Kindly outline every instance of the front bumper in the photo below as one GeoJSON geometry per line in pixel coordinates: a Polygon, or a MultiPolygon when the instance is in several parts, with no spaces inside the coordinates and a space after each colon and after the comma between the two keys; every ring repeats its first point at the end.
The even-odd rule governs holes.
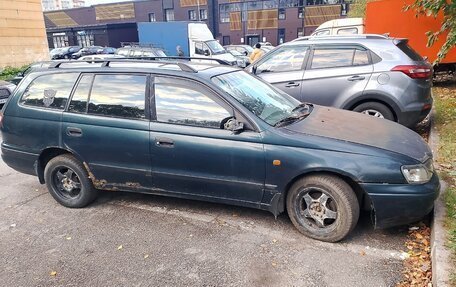
{"type": "Polygon", "coordinates": [[[384,228],[411,223],[419,220],[431,212],[434,206],[434,200],[438,197],[440,189],[440,182],[438,177],[435,173],[430,181],[424,184],[361,184],[361,186],[367,193],[371,202],[374,213],[374,223],[376,228],[384,228]]]}

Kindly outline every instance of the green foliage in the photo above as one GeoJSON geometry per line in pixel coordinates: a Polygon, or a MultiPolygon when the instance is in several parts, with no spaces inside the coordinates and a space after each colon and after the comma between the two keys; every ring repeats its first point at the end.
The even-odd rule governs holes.
{"type": "Polygon", "coordinates": [[[428,41],[427,45],[432,46],[435,42],[443,33],[448,32],[445,42],[438,53],[437,58],[434,64],[438,64],[446,55],[450,49],[456,46],[456,0],[417,0],[411,5],[406,7],[406,10],[410,9],[414,9],[418,15],[423,15],[436,17],[440,11],[444,14],[444,19],[441,28],[437,31],[429,31],[425,34],[428,36],[428,41]]]}
{"type": "Polygon", "coordinates": [[[354,3],[350,4],[349,8],[348,17],[353,18],[359,18],[357,17],[364,18],[365,16],[367,3],[373,0],[358,0],[354,3]]]}
{"type": "Polygon", "coordinates": [[[1,70],[0,75],[0,80],[9,80],[13,78],[20,72],[24,70],[28,65],[25,65],[25,66],[18,68],[8,66],[1,70]]]}

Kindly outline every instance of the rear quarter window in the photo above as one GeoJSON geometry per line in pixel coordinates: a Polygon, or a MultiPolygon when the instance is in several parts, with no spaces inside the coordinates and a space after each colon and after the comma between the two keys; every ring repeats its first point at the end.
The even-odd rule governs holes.
{"type": "Polygon", "coordinates": [[[31,106],[55,109],[64,109],[74,85],[80,73],[60,73],[58,74],[51,74],[39,76],[33,80],[24,92],[21,98],[20,103],[26,106],[31,106]]]}
{"type": "Polygon", "coordinates": [[[416,61],[422,61],[423,59],[414,49],[407,44],[407,42],[400,42],[397,46],[400,50],[406,54],[411,60],[416,61]]]}

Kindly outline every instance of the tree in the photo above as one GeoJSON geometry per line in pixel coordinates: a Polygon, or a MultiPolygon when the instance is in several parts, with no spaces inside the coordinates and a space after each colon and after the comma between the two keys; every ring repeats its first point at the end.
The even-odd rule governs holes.
{"type": "Polygon", "coordinates": [[[413,4],[406,7],[406,10],[413,9],[417,12],[417,16],[420,15],[431,16],[436,17],[439,13],[443,13],[444,19],[440,30],[436,31],[429,31],[425,34],[428,36],[428,40],[427,47],[432,46],[439,37],[440,36],[445,33],[448,32],[445,42],[438,53],[437,58],[434,64],[438,64],[446,55],[450,49],[456,47],[456,0],[416,0],[413,4]]]}
{"type": "Polygon", "coordinates": [[[355,17],[359,17],[364,18],[365,16],[367,3],[373,0],[358,0],[354,3],[350,4],[349,8],[348,17],[352,18],[355,17]]]}

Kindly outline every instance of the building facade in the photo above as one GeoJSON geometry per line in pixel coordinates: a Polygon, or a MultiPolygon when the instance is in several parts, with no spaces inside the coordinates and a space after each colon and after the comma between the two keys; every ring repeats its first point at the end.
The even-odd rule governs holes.
{"type": "Polygon", "coordinates": [[[41,60],[45,60],[49,58],[47,41],[42,9],[41,0],[0,0],[0,28],[0,69],[9,66],[13,66],[17,67],[37,61],[41,60]]]}
{"type": "MultiPolygon", "coordinates": [[[[292,40],[299,36],[309,35],[317,27],[322,23],[328,20],[344,17],[348,9],[348,4],[343,0],[262,0],[258,1],[234,0],[144,0],[96,5],[89,7],[44,12],[48,38],[50,47],[58,47],[71,45],[86,46],[86,44],[118,47],[120,43],[107,37],[109,28],[116,29],[113,24],[161,21],[202,21],[206,23],[216,39],[225,45],[246,43],[250,45],[263,41],[267,41],[275,45],[292,40]]],[[[128,38],[134,38],[131,34],[128,38]]],[[[127,33],[124,29],[122,33],[127,33]]]]}
{"type": "Polygon", "coordinates": [[[80,7],[84,7],[85,5],[85,0],[42,0],[42,3],[43,11],[51,11],[55,10],[68,9],[80,7]]]}

